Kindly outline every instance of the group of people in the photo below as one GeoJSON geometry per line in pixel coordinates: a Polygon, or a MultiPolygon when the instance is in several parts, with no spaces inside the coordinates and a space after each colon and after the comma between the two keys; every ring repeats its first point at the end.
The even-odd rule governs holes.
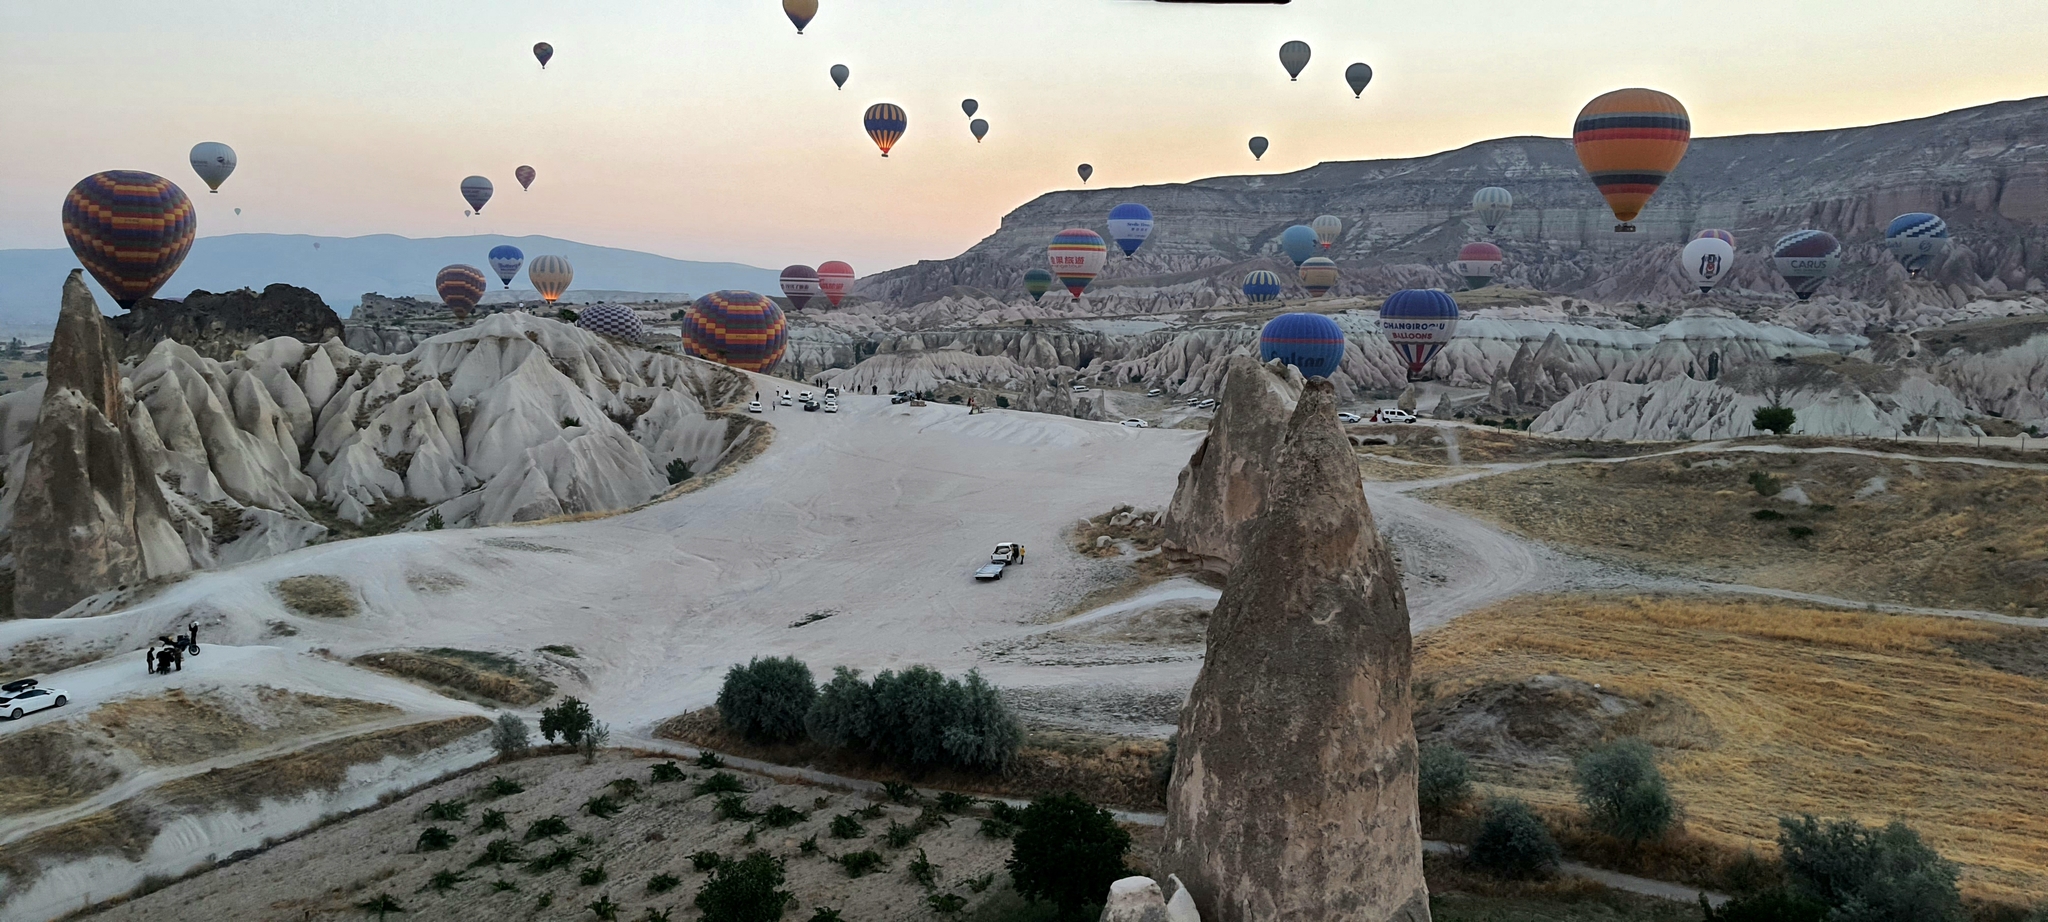
{"type": "Polygon", "coordinates": [[[167,674],[173,671],[182,671],[182,665],[186,654],[196,655],[200,652],[197,640],[198,625],[195,621],[189,624],[187,633],[176,636],[162,635],[150,644],[144,657],[149,674],[167,674]]]}

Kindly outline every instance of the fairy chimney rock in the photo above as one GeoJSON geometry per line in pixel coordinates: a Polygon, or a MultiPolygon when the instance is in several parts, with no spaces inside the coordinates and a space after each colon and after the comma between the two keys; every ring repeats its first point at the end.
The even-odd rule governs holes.
{"type": "Polygon", "coordinates": [[[1239,560],[1249,524],[1264,511],[1275,459],[1305,382],[1298,370],[1277,361],[1263,365],[1247,355],[1229,358],[1223,393],[1208,433],[1179,476],[1178,485],[1163,524],[1163,545],[1170,558],[1194,563],[1219,576],[1227,575],[1239,560]]]}

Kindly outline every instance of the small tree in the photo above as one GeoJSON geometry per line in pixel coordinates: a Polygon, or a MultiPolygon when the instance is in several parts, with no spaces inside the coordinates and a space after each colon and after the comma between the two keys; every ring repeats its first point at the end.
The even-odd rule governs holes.
{"type": "Polygon", "coordinates": [[[693,475],[690,464],[684,459],[679,458],[670,460],[666,466],[666,474],[669,485],[675,485],[690,479],[693,475]]]}
{"type": "Polygon", "coordinates": [[[944,676],[929,666],[915,665],[899,673],[887,671],[878,674],[872,683],[876,732],[873,745],[884,756],[913,769],[920,769],[941,764],[946,760],[945,731],[953,722],[954,697],[944,676]]]}
{"type": "Polygon", "coordinates": [[[564,308],[557,311],[557,319],[563,322],[572,324],[577,322],[580,316],[577,312],[564,308]]]}
{"type": "Polygon", "coordinates": [[[1469,799],[1471,792],[1468,760],[1462,752],[1453,747],[1440,744],[1431,744],[1421,748],[1418,760],[1418,804],[1425,816],[1436,819],[1460,806],[1469,799]]]}
{"type": "Polygon", "coordinates": [[[441,512],[437,510],[430,514],[424,525],[424,530],[442,530],[445,526],[445,521],[441,512]]]}
{"type": "Polygon", "coordinates": [[[1914,830],[1897,820],[1880,829],[1867,828],[1851,819],[1824,823],[1807,814],[1799,819],[1781,818],[1779,840],[1781,858],[1792,892],[1827,905],[1829,922],[1890,922],[1897,919],[1918,922],[1948,922],[1965,918],[1957,886],[1958,868],[1922,842],[1914,830]]]}
{"type": "Polygon", "coordinates": [[[578,744],[595,721],[586,704],[570,695],[554,706],[544,709],[539,724],[540,731],[545,739],[552,743],[558,738],[573,746],[578,744]]]}
{"type": "Polygon", "coordinates": [[[1035,902],[1052,902],[1063,920],[1084,920],[1090,917],[1089,909],[1102,903],[1110,885],[1128,874],[1124,860],[1132,839],[1108,811],[1070,793],[1041,797],[1022,811],[1007,866],[1018,893],[1035,902]]]}
{"type": "Polygon", "coordinates": [[[859,671],[843,667],[835,667],[833,678],[820,689],[804,720],[806,730],[812,739],[825,745],[852,748],[863,748],[871,744],[875,730],[873,713],[874,699],[872,688],[860,676],[859,671]]]}
{"type": "Polygon", "coordinates": [[[1524,878],[1541,876],[1556,868],[1562,852],[1545,825],[1522,800],[1506,798],[1493,800],[1489,803],[1478,833],[1469,847],[1468,857],[1472,864],[1495,875],[1511,878],[1524,878]]]}
{"type": "Polygon", "coordinates": [[[755,657],[745,666],[733,665],[726,675],[717,703],[723,724],[749,739],[759,742],[793,742],[805,736],[805,718],[819,694],[807,665],[792,657],[755,657]]]}
{"type": "Polygon", "coordinates": [[[530,751],[530,731],[522,718],[515,714],[507,712],[500,715],[493,727],[492,743],[500,761],[507,761],[522,757],[530,751]]]}
{"type": "Polygon", "coordinates": [[[1580,799],[1598,828],[1632,845],[1661,837],[1668,828],[1676,812],[1664,779],[1656,766],[1654,750],[1640,739],[1625,739],[1595,749],[1580,757],[1576,767],[1576,778],[1580,799]]]}
{"type": "Polygon", "coordinates": [[[995,399],[995,403],[997,407],[1006,409],[1010,407],[1010,402],[1007,396],[998,394],[995,399]]]}
{"type": "Polygon", "coordinates": [[[586,764],[594,763],[597,753],[609,744],[609,725],[603,722],[593,721],[583,733],[578,745],[586,764]]]}
{"type": "Polygon", "coordinates": [[[944,745],[954,762],[963,767],[992,771],[1002,770],[1011,762],[1023,742],[1023,730],[1017,718],[1002,700],[998,691],[978,674],[978,670],[970,670],[965,683],[956,683],[958,700],[951,725],[945,730],[944,745]]]}
{"type": "Polygon", "coordinates": [[[785,880],[785,862],[764,851],[757,851],[741,859],[721,862],[711,869],[710,875],[696,895],[695,904],[706,922],[771,922],[781,918],[793,894],[781,889],[785,880]]]}
{"type": "Polygon", "coordinates": [[[1759,431],[1767,431],[1780,436],[1784,435],[1792,429],[1796,421],[1796,414],[1794,409],[1773,403],[1769,406],[1757,408],[1753,415],[1753,427],[1759,431]]]}

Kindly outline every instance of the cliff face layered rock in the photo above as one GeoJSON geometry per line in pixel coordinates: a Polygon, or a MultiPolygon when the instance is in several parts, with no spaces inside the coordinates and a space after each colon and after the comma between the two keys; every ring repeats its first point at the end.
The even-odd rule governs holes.
{"type": "Polygon", "coordinates": [[[135,359],[149,353],[160,341],[174,340],[209,358],[223,362],[245,347],[283,335],[312,343],[343,335],[342,320],[313,291],[284,284],[270,284],[260,293],[245,289],[217,294],[196,289],[180,301],[145,299],[128,312],[108,319],[108,323],[125,339],[119,350],[124,359],[135,359]]]}
{"type": "Polygon", "coordinates": [[[1182,714],[1161,865],[1184,881],[1203,917],[1214,922],[1295,919],[1427,922],[1430,916],[1422,868],[1416,796],[1416,746],[1410,712],[1410,634],[1405,598],[1389,548],[1375,529],[1352,450],[1337,421],[1334,390],[1326,381],[1307,382],[1267,472],[1272,484],[1265,510],[1250,523],[1242,553],[1209,624],[1206,661],[1182,714]]]}
{"type": "Polygon", "coordinates": [[[1277,461],[1305,382],[1297,370],[1276,362],[1262,366],[1250,356],[1232,356],[1218,409],[1207,435],[1180,474],[1176,491],[1163,523],[1163,548],[1173,558],[1192,562],[1217,575],[1230,575],[1240,562],[1251,529],[1266,510],[1277,461]]]}
{"type": "Polygon", "coordinates": [[[127,384],[119,375],[114,335],[102,319],[78,269],[66,280],[58,326],[52,343],[45,390],[13,510],[12,546],[16,563],[14,610],[20,616],[39,617],[56,614],[83,597],[146,578],[184,571],[191,566],[152,467],[138,449],[127,384]]]}

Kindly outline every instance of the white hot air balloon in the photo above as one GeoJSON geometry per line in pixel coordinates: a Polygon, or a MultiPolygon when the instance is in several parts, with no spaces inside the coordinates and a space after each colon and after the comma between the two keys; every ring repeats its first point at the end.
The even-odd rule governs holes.
{"type": "Polygon", "coordinates": [[[1683,269],[1692,283],[1704,294],[1714,288],[1734,266],[1735,248],[1729,241],[1716,237],[1703,236],[1689,242],[1682,251],[1680,258],[1683,269]]]}
{"type": "Polygon", "coordinates": [[[217,193],[219,188],[229,177],[236,168],[238,158],[230,146],[219,142],[202,142],[192,148],[189,157],[192,168],[209,187],[211,192],[217,193]]]}
{"type": "Polygon", "coordinates": [[[1343,223],[1341,219],[1332,215],[1323,215],[1318,217],[1311,223],[1311,228],[1315,231],[1321,248],[1326,251],[1331,249],[1342,233],[1343,223]]]}
{"type": "Polygon", "coordinates": [[[545,255],[534,257],[527,265],[528,278],[546,302],[552,304],[567,290],[573,278],[573,269],[568,260],[560,256],[545,255]]]}
{"type": "Polygon", "coordinates": [[[1473,205],[1474,211],[1490,233],[1507,218],[1512,208],[1513,196],[1508,190],[1498,187],[1485,187],[1474,194],[1473,205]]]}

